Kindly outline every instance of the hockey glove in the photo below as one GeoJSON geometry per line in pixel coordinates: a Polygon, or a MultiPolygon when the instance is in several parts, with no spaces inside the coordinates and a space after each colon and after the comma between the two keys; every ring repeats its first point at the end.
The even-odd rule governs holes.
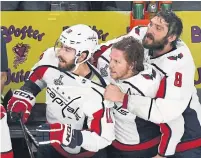
{"type": "Polygon", "coordinates": [[[37,133],[36,138],[39,143],[39,145],[47,144],[51,144],[53,147],[58,144],[63,146],[65,147],[74,148],[81,145],[83,141],[83,137],[81,131],[79,130],[72,129],[71,125],[57,123],[53,124],[49,124],[47,123],[40,126],[36,129],[37,133]]]}
{"type": "Polygon", "coordinates": [[[13,93],[13,95],[9,101],[8,102],[8,108],[7,106],[9,113],[10,111],[10,115],[12,119],[19,119],[19,116],[21,115],[15,115],[18,114],[22,114],[23,123],[25,123],[27,120],[30,114],[31,110],[35,103],[35,96],[32,96],[34,95],[30,93],[25,91],[19,90],[15,90],[13,93]]]}

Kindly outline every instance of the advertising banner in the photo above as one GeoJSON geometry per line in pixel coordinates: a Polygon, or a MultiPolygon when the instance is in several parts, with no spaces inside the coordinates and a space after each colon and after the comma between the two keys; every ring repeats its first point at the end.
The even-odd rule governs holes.
{"type": "MultiPolygon", "coordinates": [[[[61,12],[41,12],[37,11],[33,12],[32,11],[24,12],[6,12],[1,12],[2,18],[2,23],[1,28],[3,32],[7,45],[7,50],[9,62],[9,66],[8,77],[4,91],[5,92],[9,89],[15,89],[20,88],[25,80],[30,74],[30,70],[39,59],[40,55],[48,48],[54,46],[55,42],[59,36],[62,31],[66,28],[72,25],[79,24],[87,24],[94,30],[98,33],[99,39],[99,43],[112,39],[116,37],[127,33],[129,29],[129,20],[130,12],[61,12]]],[[[186,42],[190,49],[193,55],[197,69],[195,77],[195,84],[197,88],[201,88],[201,19],[201,12],[176,12],[181,18],[183,22],[184,28],[182,36],[182,40],[186,42]]],[[[44,91],[38,95],[37,100],[38,103],[45,103],[45,95],[44,91]]]]}

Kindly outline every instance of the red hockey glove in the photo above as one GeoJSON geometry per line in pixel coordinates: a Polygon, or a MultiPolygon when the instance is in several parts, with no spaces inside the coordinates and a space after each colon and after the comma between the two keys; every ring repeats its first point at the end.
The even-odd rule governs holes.
{"type": "Polygon", "coordinates": [[[12,119],[20,119],[15,117],[17,117],[20,115],[16,116],[16,113],[19,114],[21,113],[22,114],[23,122],[25,123],[27,120],[30,114],[31,110],[35,103],[35,96],[32,96],[34,95],[30,93],[25,91],[19,90],[15,90],[13,93],[13,95],[9,101],[8,102],[8,110],[10,113],[12,119]]]}
{"type": "Polygon", "coordinates": [[[76,148],[74,147],[79,146],[81,145],[83,141],[83,137],[81,131],[79,130],[72,129],[71,125],[57,123],[53,124],[49,124],[47,123],[40,126],[36,129],[37,131],[37,133],[36,138],[40,145],[46,144],[50,144],[54,146],[53,147],[59,144],[65,147],[76,148]]]}

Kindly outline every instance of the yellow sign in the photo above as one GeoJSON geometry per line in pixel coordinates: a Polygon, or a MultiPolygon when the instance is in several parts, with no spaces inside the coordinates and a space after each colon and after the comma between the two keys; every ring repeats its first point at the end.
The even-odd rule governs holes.
{"type": "Polygon", "coordinates": [[[177,15],[182,19],[183,25],[183,32],[181,37],[182,39],[187,45],[191,51],[192,54],[196,65],[197,69],[195,77],[195,84],[197,88],[201,88],[201,11],[197,11],[189,12],[191,11],[186,12],[182,11],[181,12],[177,12],[177,15]]]}
{"type": "MultiPolygon", "coordinates": [[[[130,12],[38,12],[40,11],[32,12],[1,12],[2,18],[2,25],[3,33],[7,43],[7,49],[9,61],[9,67],[8,78],[4,92],[11,88],[14,89],[20,88],[23,84],[24,80],[27,78],[30,73],[30,70],[33,66],[38,60],[43,51],[50,47],[54,46],[55,41],[59,36],[63,29],[75,24],[87,24],[98,33],[100,42],[106,41],[114,38],[123,34],[127,33],[129,24],[130,12]]],[[[176,12],[182,19],[184,27],[182,38],[188,45],[192,53],[195,60],[196,65],[200,73],[200,75],[196,74],[195,79],[195,83],[197,87],[201,88],[201,22],[199,19],[201,19],[201,12],[176,12]]],[[[45,99],[44,90],[37,98],[37,103],[44,103],[45,99]]]]}
{"type": "MultiPolygon", "coordinates": [[[[11,88],[14,89],[20,88],[23,84],[24,80],[29,76],[30,70],[33,66],[38,60],[43,51],[50,47],[53,47],[62,30],[69,26],[81,23],[86,24],[92,27],[97,32],[99,36],[100,42],[105,41],[126,33],[127,26],[129,26],[129,14],[124,12],[120,13],[116,12],[40,12],[1,12],[2,18],[2,25],[3,33],[7,43],[7,49],[9,61],[9,68],[7,86],[5,86],[4,92],[11,88]]],[[[44,103],[45,99],[44,90],[37,98],[37,103],[44,103]]]]}

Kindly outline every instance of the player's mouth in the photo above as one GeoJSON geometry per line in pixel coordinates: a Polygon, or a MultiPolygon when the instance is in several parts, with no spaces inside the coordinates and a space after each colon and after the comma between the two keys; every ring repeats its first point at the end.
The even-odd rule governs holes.
{"type": "Polygon", "coordinates": [[[148,33],[146,36],[146,41],[147,39],[150,40],[154,40],[154,36],[153,38],[152,34],[148,33]]]}
{"type": "Polygon", "coordinates": [[[116,74],[116,72],[115,71],[111,71],[110,74],[116,74]]]}

